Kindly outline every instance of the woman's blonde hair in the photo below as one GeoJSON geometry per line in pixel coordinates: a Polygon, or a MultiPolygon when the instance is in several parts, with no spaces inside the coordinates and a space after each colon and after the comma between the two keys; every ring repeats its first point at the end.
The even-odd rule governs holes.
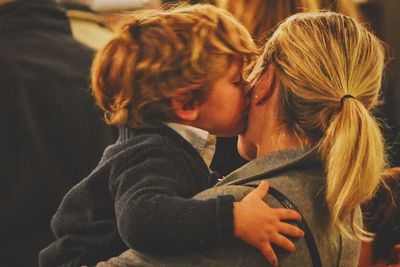
{"type": "Polygon", "coordinates": [[[228,11],[241,21],[256,41],[258,43],[263,41],[266,34],[282,21],[291,15],[299,12],[308,11],[315,11],[319,9],[319,0],[254,0],[250,1],[246,0],[222,0],[217,4],[228,11]]]}
{"type": "Polygon", "coordinates": [[[275,78],[281,93],[281,114],[289,131],[297,135],[309,137],[319,145],[327,176],[326,199],[331,212],[333,225],[338,226],[341,232],[349,236],[367,240],[370,235],[355,224],[354,215],[359,205],[371,198],[380,183],[382,174],[386,166],[386,154],[383,139],[377,122],[371,114],[371,110],[377,103],[385,61],[385,49],[380,40],[358,23],[349,17],[331,12],[320,12],[316,13],[299,13],[287,19],[277,30],[267,42],[262,55],[257,62],[249,78],[252,82],[257,80],[269,64],[274,64],[276,68],[275,78]],[[345,220],[351,218],[351,230],[345,227],[345,220]]]}
{"type": "Polygon", "coordinates": [[[176,116],[171,106],[171,98],[178,89],[186,89],[190,92],[186,98],[187,105],[195,105],[205,101],[209,90],[209,83],[223,75],[230,61],[236,59],[247,62],[258,51],[248,31],[231,15],[227,12],[211,5],[194,5],[181,7],[166,11],[152,11],[133,15],[126,18],[120,30],[112,40],[102,49],[98,52],[94,60],[92,70],[92,91],[99,105],[105,112],[106,122],[110,124],[125,125],[135,127],[156,125],[163,121],[175,120],[176,116]]]}

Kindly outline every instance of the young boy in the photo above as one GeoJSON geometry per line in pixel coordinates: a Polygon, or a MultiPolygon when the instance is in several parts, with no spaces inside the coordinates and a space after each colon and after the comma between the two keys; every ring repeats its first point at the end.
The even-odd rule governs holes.
{"type": "Polygon", "coordinates": [[[93,92],[99,106],[104,110],[107,123],[120,126],[120,137],[115,144],[107,148],[99,164],[93,172],[66,195],[52,221],[51,226],[57,240],[40,253],[41,266],[76,265],[90,265],[117,255],[129,247],[141,251],[172,251],[177,252],[205,245],[216,244],[229,240],[236,236],[260,249],[271,262],[275,262],[275,255],[269,243],[273,243],[293,251],[295,245],[280,233],[301,237],[303,233],[298,228],[280,221],[280,219],[300,219],[300,214],[290,210],[273,210],[262,201],[268,190],[265,183],[238,203],[230,196],[221,196],[215,199],[200,201],[189,198],[195,194],[211,186],[209,170],[199,154],[209,133],[221,136],[231,136],[243,132],[246,122],[247,102],[245,84],[242,75],[243,64],[249,61],[256,49],[247,31],[228,13],[209,5],[199,5],[147,15],[140,18],[130,18],[122,29],[97,55],[93,65],[92,78],[93,92]]]}

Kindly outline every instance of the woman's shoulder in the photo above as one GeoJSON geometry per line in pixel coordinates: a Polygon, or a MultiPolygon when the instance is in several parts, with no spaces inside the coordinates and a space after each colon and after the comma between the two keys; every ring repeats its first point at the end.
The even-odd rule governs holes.
{"type": "MultiPolygon", "coordinates": [[[[323,171],[317,168],[315,169],[300,170],[296,169],[288,170],[283,173],[274,175],[273,177],[264,177],[269,181],[270,189],[277,191],[290,201],[298,210],[302,214],[303,220],[307,225],[313,238],[324,266],[353,266],[356,262],[359,249],[359,242],[355,241],[349,240],[339,234],[338,230],[331,227],[330,222],[330,214],[325,201],[325,177],[323,171]]],[[[215,197],[219,195],[230,195],[234,196],[236,200],[240,200],[258,185],[264,178],[259,179],[246,182],[242,184],[228,184],[215,187],[202,192],[195,196],[196,199],[206,199],[215,197]]],[[[312,262],[309,251],[309,244],[303,239],[295,240],[297,248],[297,252],[292,254],[282,251],[278,251],[278,256],[280,260],[280,266],[312,266],[312,262]]],[[[281,201],[276,195],[268,194],[265,200],[272,208],[280,208],[284,207],[281,201]]],[[[250,248],[243,248],[252,257],[247,257],[249,264],[254,265],[263,258],[254,257],[253,253],[250,248]]]]}

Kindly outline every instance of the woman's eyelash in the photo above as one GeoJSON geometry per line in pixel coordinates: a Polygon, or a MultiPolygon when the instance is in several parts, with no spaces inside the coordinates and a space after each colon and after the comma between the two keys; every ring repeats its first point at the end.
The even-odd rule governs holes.
{"type": "Polygon", "coordinates": [[[241,78],[236,80],[232,83],[236,85],[237,84],[242,84],[244,80],[245,79],[241,78]]]}

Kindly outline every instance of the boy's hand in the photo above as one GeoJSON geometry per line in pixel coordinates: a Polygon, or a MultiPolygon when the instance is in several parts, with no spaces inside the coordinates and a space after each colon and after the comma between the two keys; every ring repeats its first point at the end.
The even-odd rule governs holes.
{"type": "Polygon", "coordinates": [[[292,252],[296,250],[295,246],[285,235],[296,237],[304,237],[304,232],[297,227],[285,222],[281,222],[281,220],[301,220],[301,215],[297,212],[289,209],[279,208],[275,209],[268,206],[263,200],[266,196],[268,192],[269,186],[268,182],[262,181],[259,186],[245,197],[239,202],[234,202],[233,206],[234,226],[234,235],[249,244],[259,249],[271,264],[278,266],[278,259],[271,245],[273,243],[283,248],[292,252]]]}

